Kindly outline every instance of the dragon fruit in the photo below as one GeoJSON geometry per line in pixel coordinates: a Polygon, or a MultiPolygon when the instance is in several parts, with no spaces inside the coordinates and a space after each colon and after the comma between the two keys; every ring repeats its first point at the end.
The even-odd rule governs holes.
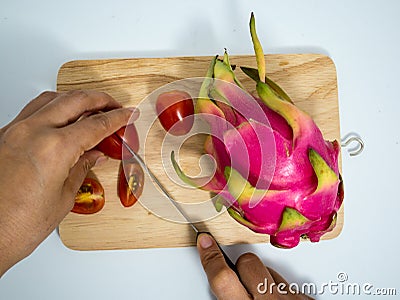
{"type": "Polygon", "coordinates": [[[303,237],[313,242],[319,241],[322,235],[334,228],[338,211],[343,200],[343,186],[338,167],[339,144],[336,140],[332,142],[324,140],[322,133],[310,116],[295,106],[287,94],[275,83],[266,76],[264,54],[256,34],[254,14],[250,20],[250,31],[255,51],[258,70],[241,66],[241,70],[256,82],[257,95],[252,96],[245,91],[235,75],[226,50],[222,61],[217,56],[213,59],[201,88],[196,104],[196,112],[209,124],[211,132],[205,143],[205,152],[215,158],[216,170],[211,178],[192,178],[184,174],[176,161],[173,152],[171,156],[173,165],[179,177],[186,183],[216,194],[216,207],[225,205],[230,215],[237,221],[255,232],[269,234],[271,243],[277,247],[290,248],[295,247],[303,237]]]}

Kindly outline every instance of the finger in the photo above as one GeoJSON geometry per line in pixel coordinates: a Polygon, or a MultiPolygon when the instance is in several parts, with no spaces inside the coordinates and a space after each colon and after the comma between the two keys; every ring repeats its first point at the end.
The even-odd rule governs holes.
{"type": "Polygon", "coordinates": [[[229,268],[225,260],[214,239],[209,234],[203,233],[198,236],[197,247],[203,267],[207,276],[212,291],[219,300],[223,300],[227,299],[231,300],[240,299],[250,299],[246,290],[233,270],[229,268]]]}
{"type": "Polygon", "coordinates": [[[45,91],[35,98],[28,103],[14,119],[8,125],[3,128],[5,130],[9,127],[18,122],[27,118],[55,99],[59,94],[59,93],[51,91],[45,91]]]}
{"type": "Polygon", "coordinates": [[[62,193],[62,199],[65,199],[66,209],[67,213],[71,209],[74,203],[74,198],[87,174],[91,168],[100,164],[106,161],[107,157],[103,155],[100,151],[94,150],[86,152],[80,157],[75,165],[70,170],[68,178],[65,180],[62,193]]]}
{"type": "MultiPolygon", "coordinates": [[[[139,108],[135,107],[128,107],[127,110],[128,108],[131,112],[131,115],[129,120],[128,123],[132,123],[138,119],[140,115],[140,111],[139,108]]],[[[93,113],[91,112],[87,112],[81,115],[79,119],[76,121],[79,121],[88,117],[92,115],[103,113],[105,113],[100,111],[98,112],[93,113]]]]}
{"type": "Polygon", "coordinates": [[[121,109],[116,109],[103,113],[92,115],[81,120],[66,127],[62,128],[62,130],[65,134],[66,142],[67,145],[73,145],[70,149],[73,153],[77,153],[81,154],[88,150],[89,150],[96,146],[99,142],[127,124],[133,111],[128,108],[119,108],[121,109]],[[73,148],[75,147],[79,147],[79,149],[73,148]]]}
{"type": "Polygon", "coordinates": [[[310,300],[314,299],[304,294],[299,294],[297,293],[298,291],[294,289],[290,289],[289,287],[289,283],[277,272],[273,269],[268,267],[268,270],[269,272],[272,276],[274,280],[277,284],[282,283],[284,283],[285,289],[284,287],[284,291],[288,294],[293,294],[297,297],[292,296],[291,300],[292,299],[296,300],[307,300],[312,299],[310,300]]]}
{"type": "Polygon", "coordinates": [[[236,264],[237,269],[240,276],[241,281],[247,290],[256,300],[261,299],[278,299],[283,296],[276,289],[275,282],[272,276],[262,262],[255,254],[251,253],[246,253],[240,256],[236,264]]]}
{"type": "Polygon", "coordinates": [[[109,95],[103,92],[78,90],[60,94],[56,99],[44,107],[34,115],[38,119],[57,127],[61,127],[79,119],[80,116],[86,112],[105,111],[121,107],[121,105],[109,95]]]}

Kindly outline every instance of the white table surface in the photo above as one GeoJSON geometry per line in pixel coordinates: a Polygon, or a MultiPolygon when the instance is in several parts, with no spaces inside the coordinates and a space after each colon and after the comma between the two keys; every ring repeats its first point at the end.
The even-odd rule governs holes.
{"type": "MultiPolygon", "coordinates": [[[[57,1],[1,0],[0,5],[0,126],[8,123],[28,101],[43,90],[55,90],[57,69],[68,60],[127,57],[160,57],[222,54],[225,46],[233,54],[253,54],[247,26],[250,12],[255,11],[258,31],[266,53],[320,53],[330,55],[337,67],[342,136],[351,131],[359,133],[367,145],[361,156],[352,158],[343,152],[343,172],[345,183],[345,216],[344,229],[338,238],[316,244],[304,243],[291,251],[278,249],[268,244],[232,246],[226,250],[235,260],[242,252],[255,251],[265,263],[280,271],[290,282],[313,282],[319,286],[330,281],[337,282],[337,273],[347,272],[349,283],[371,283],[374,288],[397,288],[397,296],[382,298],[393,299],[399,296],[399,218],[400,206],[399,189],[400,145],[399,128],[400,98],[399,93],[400,1],[347,1],[288,0],[280,1],[187,1],[181,0],[159,1],[85,1],[79,0],[57,1]]],[[[82,252],[73,251],[64,247],[55,231],[32,255],[9,270],[0,281],[0,299],[213,299],[194,248],[82,252]]],[[[326,291],[319,299],[330,299],[333,295],[326,291]]]]}

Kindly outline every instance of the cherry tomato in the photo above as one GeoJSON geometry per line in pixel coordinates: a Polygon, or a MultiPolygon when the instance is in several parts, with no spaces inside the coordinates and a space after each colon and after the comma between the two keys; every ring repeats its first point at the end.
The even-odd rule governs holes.
{"type": "Polygon", "coordinates": [[[194,113],[194,108],[193,101],[190,95],[183,91],[176,90],[172,91],[166,92],[160,94],[157,99],[156,104],[156,111],[161,124],[165,130],[172,134],[176,136],[184,135],[190,131],[193,125],[194,119],[193,115],[194,113]]]}
{"type": "Polygon", "coordinates": [[[129,160],[125,160],[120,163],[120,166],[118,180],[118,187],[117,192],[121,202],[124,207],[129,207],[136,203],[143,191],[144,183],[144,174],[142,169],[138,162],[134,158],[129,160]]]}
{"type": "Polygon", "coordinates": [[[129,151],[126,149],[122,150],[122,143],[121,139],[125,138],[125,140],[130,147],[131,147],[133,151],[137,152],[139,148],[139,143],[138,134],[136,128],[133,123],[123,127],[113,134],[109,136],[103,140],[95,147],[106,155],[110,157],[118,160],[130,158],[129,151]],[[127,135],[124,137],[126,131],[127,135]]]}
{"type": "Polygon", "coordinates": [[[101,184],[96,180],[92,178],[85,178],[75,198],[74,208],[70,211],[80,214],[91,214],[95,213],[99,211],[103,208],[105,201],[104,194],[104,190],[101,184]]]}

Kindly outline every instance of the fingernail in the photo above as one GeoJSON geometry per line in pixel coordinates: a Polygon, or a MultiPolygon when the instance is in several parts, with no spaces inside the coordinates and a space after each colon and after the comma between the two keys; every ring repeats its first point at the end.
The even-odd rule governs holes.
{"type": "Polygon", "coordinates": [[[130,118],[130,122],[136,121],[139,118],[140,114],[140,110],[136,107],[128,107],[127,109],[131,111],[132,113],[131,117],[130,118]]]}
{"type": "Polygon", "coordinates": [[[97,167],[103,165],[108,159],[108,157],[104,155],[102,155],[98,157],[96,161],[94,166],[97,167]]]}
{"type": "Polygon", "coordinates": [[[209,234],[201,234],[199,237],[199,243],[201,247],[201,248],[206,249],[210,247],[213,243],[213,241],[209,234]]]}

